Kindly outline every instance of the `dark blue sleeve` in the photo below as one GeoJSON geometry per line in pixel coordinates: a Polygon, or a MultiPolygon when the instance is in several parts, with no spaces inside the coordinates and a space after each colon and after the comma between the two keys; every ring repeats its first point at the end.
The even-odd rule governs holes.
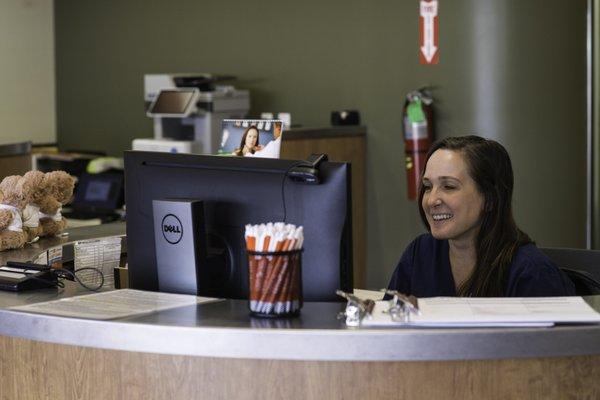
{"type": "MultiPolygon", "coordinates": [[[[408,295],[412,294],[411,287],[411,278],[414,261],[414,255],[416,243],[418,239],[416,239],[408,245],[393,273],[387,288],[391,290],[396,290],[404,294],[408,295]]],[[[384,299],[390,298],[392,296],[385,296],[384,299]]]]}
{"type": "Polygon", "coordinates": [[[506,296],[515,297],[540,297],[563,296],[575,296],[575,289],[573,283],[553,262],[540,252],[537,248],[533,247],[526,250],[526,256],[516,256],[512,266],[508,284],[506,296]]]}

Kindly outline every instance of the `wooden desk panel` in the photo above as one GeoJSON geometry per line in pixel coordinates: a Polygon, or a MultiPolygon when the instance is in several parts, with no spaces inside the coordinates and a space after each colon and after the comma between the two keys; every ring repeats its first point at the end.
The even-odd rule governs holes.
{"type": "Polygon", "coordinates": [[[45,343],[0,336],[0,398],[5,399],[230,399],[428,399],[531,399],[600,398],[600,356],[472,361],[400,362],[273,361],[269,360],[235,359],[164,355],[99,349],[45,343]]]}

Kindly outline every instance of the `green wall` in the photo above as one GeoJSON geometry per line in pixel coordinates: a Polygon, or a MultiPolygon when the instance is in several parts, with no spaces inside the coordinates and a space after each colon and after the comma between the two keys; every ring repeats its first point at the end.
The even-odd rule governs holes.
{"type": "Polygon", "coordinates": [[[521,226],[543,245],[585,246],[585,1],[481,0],[440,0],[440,65],[422,67],[418,62],[418,1],[412,0],[367,2],[355,0],[334,0],[325,2],[160,0],[130,1],[55,0],[58,131],[58,140],[62,149],[101,149],[117,156],[130,147],[133,138],[152,136],[151,120],[144,115],[143,74],[148,73],[200,71],[239,76],[237,86],[251,90],[253,113],[291,111],[293,123],[308,126],[327,126],[330,110],[348,108],[360,109],[363,124],[368,127],[367,213],[368,219],[368,287],[383,287],[403,249],[421,229],[415,204],[406,200],[401,127],[401,110],[406,92],[428,83],[436,88],[438,136],[475,133],[501,140],[511,153],[516,173],[516,214],[521,226]]]}
{"type": "Polygon", "coordinates": [[[0,126],[0,143],[7,144],[31,141],[35,144],[56,143],[55,75],[54,22],[53,18],[54,10],[53,1],[41,1],[29,2],[5,0],[0,2],[0,53],[2,57],[0,64],[0,126]]]}

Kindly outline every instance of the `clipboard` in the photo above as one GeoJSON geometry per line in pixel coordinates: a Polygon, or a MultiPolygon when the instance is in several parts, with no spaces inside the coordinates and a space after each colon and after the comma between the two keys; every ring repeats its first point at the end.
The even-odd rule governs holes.
{"type": "Polygon", "coordinates": [[[504,298],[437,297],[416,299],[418,303],[412,308],[403,300],[396,296],[392,300],[375,302],[372,311],[363,315],[360,321],[359,327],[427,327],[431,328],[466,327],[546,327],[558,324],[575,324],[600,323],[600,314],[587,303],[582,297],[548,297],[504,298]]]}

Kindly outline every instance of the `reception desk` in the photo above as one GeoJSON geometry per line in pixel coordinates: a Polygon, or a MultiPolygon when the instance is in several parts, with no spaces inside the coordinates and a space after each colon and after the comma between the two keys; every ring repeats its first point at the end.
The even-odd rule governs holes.
{"type": "MultiPolygon", "coordinates": [[[[545,328],[400,329],[351,329],[335,317],[344,305],[337,303],[305,303],[300,317],[292,319],[257,319],[249,316],[246,302],[235,300],[181,307],[150,314],[104,321],[33,314],[11,311],[9,307],[82,294],[73,284],[62,290],[49,289],[19,293],[0,293],[0,398],[51,398],[147,399],[234,398],[339,399],[404,398],[409,399],[600,398],[600,325],[576,325],[545,328]]],[[[600,310],[600,296],[585,298],[596,310],[600,310]]]]}

